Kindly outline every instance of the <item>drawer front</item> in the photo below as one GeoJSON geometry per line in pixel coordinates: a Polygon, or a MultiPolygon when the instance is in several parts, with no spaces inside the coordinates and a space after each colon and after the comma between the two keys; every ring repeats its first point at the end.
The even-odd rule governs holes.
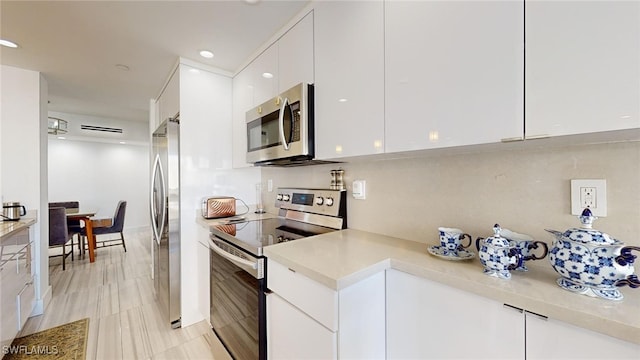
{"type": "Polygon", "coordinates": [[[272,293],[267,296],[267,325],[268,359],[337,359],[337,334],[326,328],[296,307],[284,300],[276,294],[272,293]]]}
{"type": "Polygon", "coordinates": [[[332,331],[338,331],[338,297],[337,292],[327,287],[272,260],[268,258],[267,271],[267,284],[268,288],[313,318],[332,331]]]}
{"type": "Polygon", "coordinates": [[[31,277],[29,281],[18,295],[17,299],[18,311],[18,329],[21,330],[31,313],[33,309],[35,301],[35,294],[34,277],[31,277]]]}

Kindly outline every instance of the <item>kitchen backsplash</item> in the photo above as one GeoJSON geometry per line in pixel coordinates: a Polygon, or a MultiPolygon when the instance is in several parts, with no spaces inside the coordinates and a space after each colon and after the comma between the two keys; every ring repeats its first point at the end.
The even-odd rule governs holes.
{"type": "Polygon", "coordinates": [[[608,216],[595,221],[594,228],[610,234],[629,245],[640,245],[640,141],[540,149],[526,149],[382,160],[362,159],[349,163],[291,168],[262,168],[262,182],[273,181],[274,192],[264,194],[268,211],[274,212],[275,187],[291,186],[328,188],[330,184],[330,170],[340,168],[345,169],[345,181],[348,191],[348,227],[426,243],[437,243],[437,226],[459,227],[474,237],[491,235],[494,222],[517,232],[531,235],[536,239],[551,243],[554,239],[544,228],[563,230],[579,225],[576,217],[570,214],[570,179],[607,179],[608,216]],[[366,200],[354,200],[351,195],[351,182],[357,179],[366,181],[366,200]]]}

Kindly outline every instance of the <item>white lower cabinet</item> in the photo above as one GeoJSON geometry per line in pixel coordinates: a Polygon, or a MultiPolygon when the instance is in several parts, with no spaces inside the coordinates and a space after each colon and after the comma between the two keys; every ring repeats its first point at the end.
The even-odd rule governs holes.
{"type": "Polygon", "coordinates": [[[1,241],[0,246],[4,255],[0,260],[0,347],[9,346],[12,341],[25,324],[35,305],[35,294],[34,277],[31,267],[32,261],[32,254],[31,249],[34,243],[30,241],[28,229],[24,229],[1,241]]]}
{"type": "Polygon", "coordinates": [[[631,343],[556,320],[537,316],[526,312],[526,356],[527,360],[546,359],[640,359],[640,345],[631,343]]]}
{"type": "Polygon", "coordinates": [[[386,270],[387,305],[387,358],[392,359],[442,359],[447,358],[502,359],[640,359],[640,345],[618,339],[556,320],[551,319],[461,290],[395,270],[386,270]]]}
{"type": "Polygon", "coordinates": [[[395,270],[386,270],[387,309],[387,358],[392,359],[436,359],[455,358],[524,359],[525,335],[521,311],[504,307],[502,303],[395,270]]]}
{"type": "Polygon", "coordinates": [[[268,359],[337,359],[337,334],[323,326],[318,322],[273,292],[267,296],[267,306],[268,312],[267,321],[268,359]]]}
{"type": "Polygon", "coordinates": [[[272,292],[267,297],[267,323],[268,359],[381,359],[385,357],[385,277],[383,271],[339,291],[331,289],[268,258],[267,271],[267,286],[272,292]]]}

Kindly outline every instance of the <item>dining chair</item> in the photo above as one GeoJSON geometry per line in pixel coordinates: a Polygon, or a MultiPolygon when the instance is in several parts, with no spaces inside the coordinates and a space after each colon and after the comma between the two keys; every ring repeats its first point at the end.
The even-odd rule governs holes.
{"type": "MultiPolygon", "coordinates": [[[[72,247],[73,245],[73,236],[77,235],[78,242],[77,240],[78,249],[84,258],[84,246],[82,246],[81,232],[82,226],[80,220],[67,220],[68,232],[72,239],[72,247]]],[[[67,209],[72,209],[79,210],[79,201],[66,201],[62,202],[49,202],[49,208],[60,207],[67,209]]]]}
{"type": "Polygon", "coordinates": [[[72,239],[68,232],[66,211],[64,207],[55,207],[53,208],[49,208],[49,248],[62,248],[62,254],[50,255],[48,257],[53,257],[62,256],[62,267],[64,271],[66,267],[65,259],[70,253],[73,261],[73,252],[72,239]],[[69,250],[67,253],[67,245],[71,245],[69,250]]]}
{"type": "MultiPolygon", "coordinates": [[[[116,208],[111,227],[93,227],[93,234],[97,237],[98,235],[115,234],[119,234],[120,238],[118,239],[111,239],[100,241],[101,242],[96,241],[94,248],[122,245],[126,253],[126,248],[125,239],[123,233],[123,228],[127,201],[119,201],[116,208]],[[99,247],[98,244],[102,244],[99,247]]],[[[86,229],[82,227],[81,236],[86,237],[86,229]]],[[[90,238],[88,241],[92,241],[90,238]]]]}

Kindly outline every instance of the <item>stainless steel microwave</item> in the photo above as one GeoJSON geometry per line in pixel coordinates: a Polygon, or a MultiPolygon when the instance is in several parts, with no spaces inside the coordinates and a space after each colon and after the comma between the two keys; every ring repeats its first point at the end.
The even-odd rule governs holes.
{"type": "Polygon", "coordinates": [[[310,162],[314,157],[314,89],[312,84],[301,83],[246,113],[247,151],[247,162],[260,166],[289,166],[304,165],[310,162]]]}

